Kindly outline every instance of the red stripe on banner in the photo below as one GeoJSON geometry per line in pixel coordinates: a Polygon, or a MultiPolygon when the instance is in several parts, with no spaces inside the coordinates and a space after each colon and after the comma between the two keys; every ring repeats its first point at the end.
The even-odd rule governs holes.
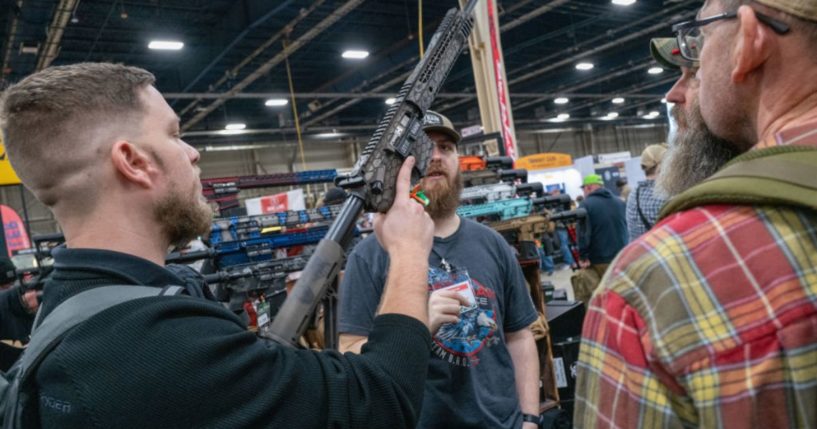
{"type": "Polygon", "coordinates": [[[494,18],[494,13],[493,0],[488,0],[487,3],[489,18],[489,27],[494,69],[495,69],[495,81],[499,104],[500,111],[501,127],[505,147],[506,155],[515,159],[517,158],[514,139],[511,129],[510,108],[505,88],[506,87],[502,71],[503,67],[501,56],[499,51],[498,36],[494,18]]]}

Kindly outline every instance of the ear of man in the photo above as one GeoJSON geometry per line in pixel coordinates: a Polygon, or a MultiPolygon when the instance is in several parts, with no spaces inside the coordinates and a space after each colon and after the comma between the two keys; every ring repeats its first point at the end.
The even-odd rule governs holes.
{"type": "Polygon", "coordinates": [[[117,172],[127,181],[136,185],[147,189],[153,187],[156,182],[156,178],[159,171],[156,164],[149,154],[134,144],[125,140],[120,140],[113,144],[111,148],[111,160],[117,172]]]}
{"type": "Polygon", "coordinates": [[[735,48],[733,59],[734,66],[732,72],[732,80],[737,83],[744,82],[750,74],[766,63],[774,50],[778,49],[777,42],[772,29],[759,22],[754,10],[747,6],[741,6],[738,10],[738,17],[740,25],[737,44],[735,48]]]}

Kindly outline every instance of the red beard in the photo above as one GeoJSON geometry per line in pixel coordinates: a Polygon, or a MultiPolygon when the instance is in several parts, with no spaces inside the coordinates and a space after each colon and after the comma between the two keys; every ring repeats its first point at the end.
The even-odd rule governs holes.
{"type": "Polygon", "coordinates": [[[460,194],[463,187],[461,176],[457,169],[453,178],[438,165],[433,164],[429,166],[426,176],[422,182],[423,189],[430,202],[426,209],[432,219],[436,220],[444,218],[455,213],[459,203],[460,194]],[[442,178],[429,179],[429,176],[439,175],[442,178]]]}

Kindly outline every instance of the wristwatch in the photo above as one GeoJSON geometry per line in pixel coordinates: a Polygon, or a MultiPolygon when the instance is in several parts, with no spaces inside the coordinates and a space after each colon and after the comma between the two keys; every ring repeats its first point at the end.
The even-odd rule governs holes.
{"type": "Polygon", "coordinates": [[[527,422],[534,423],[538,425],[539,423],[540,418],[536,415],[523,413],[523,422],[527,422]]]}

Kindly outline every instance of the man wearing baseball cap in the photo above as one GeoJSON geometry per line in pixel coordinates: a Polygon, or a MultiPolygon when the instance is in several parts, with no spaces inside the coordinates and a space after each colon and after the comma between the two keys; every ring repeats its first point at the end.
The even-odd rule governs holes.
{"type": "Polygon", "coordinates": [[[594,271],[597,276],[578,276],[576,280],[572,280],[576,298],[586,303],[598,285],[598,281],[604,274],[610,263],[618,253],[627,243],[627,231],[624,202],[616,196],[608,189],[604,187],[604,180],[600,175],[592,174],[584,177],[582,187],[585,198],[580,207],[588,211],[584,221],[578,224],[580,266],[585,269],[594,271]]]}
{"type": "Polygon", "coordinates": [[[671,115],[677,126],[676,131],[673,135],[663,162],[664,166],[655,178],[655,187],[656,193],[667,199],[688,189],[714,174],[730,160],[739,155],[742,151],[727,141],[713,134],[701,116],[698,95],[699,82],[696,74],[699,66],[699,62],[686,59],[681,54],[677,38],[653,38],[650,43],[651,54],[656,61],[664,67],[673,70],[679,70],[682,74],[666,95],[667,102],[672,104],[671,115]]]}
{"type": "MultiPolygon", "coordinates": [[[[424,118],[424,130],[435,145],[432,158],[421,184],[430,201],[426,210],[434,222],[434,243],[428,260],[429,308],[430,329],[433,337],[432,350],[420,419],[417,428],[470,427],[535,429],[539,420],[539,361],[535,342],[529,327],[537,318],[523,274],[512,249],[500,235],[490,228],[456,214],[462,183],[460,176],[457,146],[460,136],[449,119],[437,112],[429,111],[424,118]]],[[[356,246],[348,258],[344,277],[340,287],[339,329],[341,351],[358,352],[367,341],[390,262],[388,256],[374,237],[368,237],[356,246]]]]}
{"type": "Polygon", "coordinates": [[[658,225],[621,252],[594,298],[585,322],[578,368],[576,427],[705,427],[709,428],[786,427],[817,427],[817,290],[817,184],[814,179],[817,168],[817,2],[810,0],[707,0],[694,20],[674,25],[682,57],[698,62],[700,117],[716,136],[747,152],[733,160],[712,177],[670,200],[658,225]]]}
{"type": "Polygon", "coordinates": [[[646,179],[638,183],[635,191],[630,194],[626,204],[626,216],[629,241],[633,241],[654,226],[658,218],[659,213],[665,202],[664,198],[655,191],[654,187],[655,179],[658,173],[667,149],[667,144],[654,144],[646,147],[642,153],[640,159],[641,168],[644,172],[646,179]]]}

